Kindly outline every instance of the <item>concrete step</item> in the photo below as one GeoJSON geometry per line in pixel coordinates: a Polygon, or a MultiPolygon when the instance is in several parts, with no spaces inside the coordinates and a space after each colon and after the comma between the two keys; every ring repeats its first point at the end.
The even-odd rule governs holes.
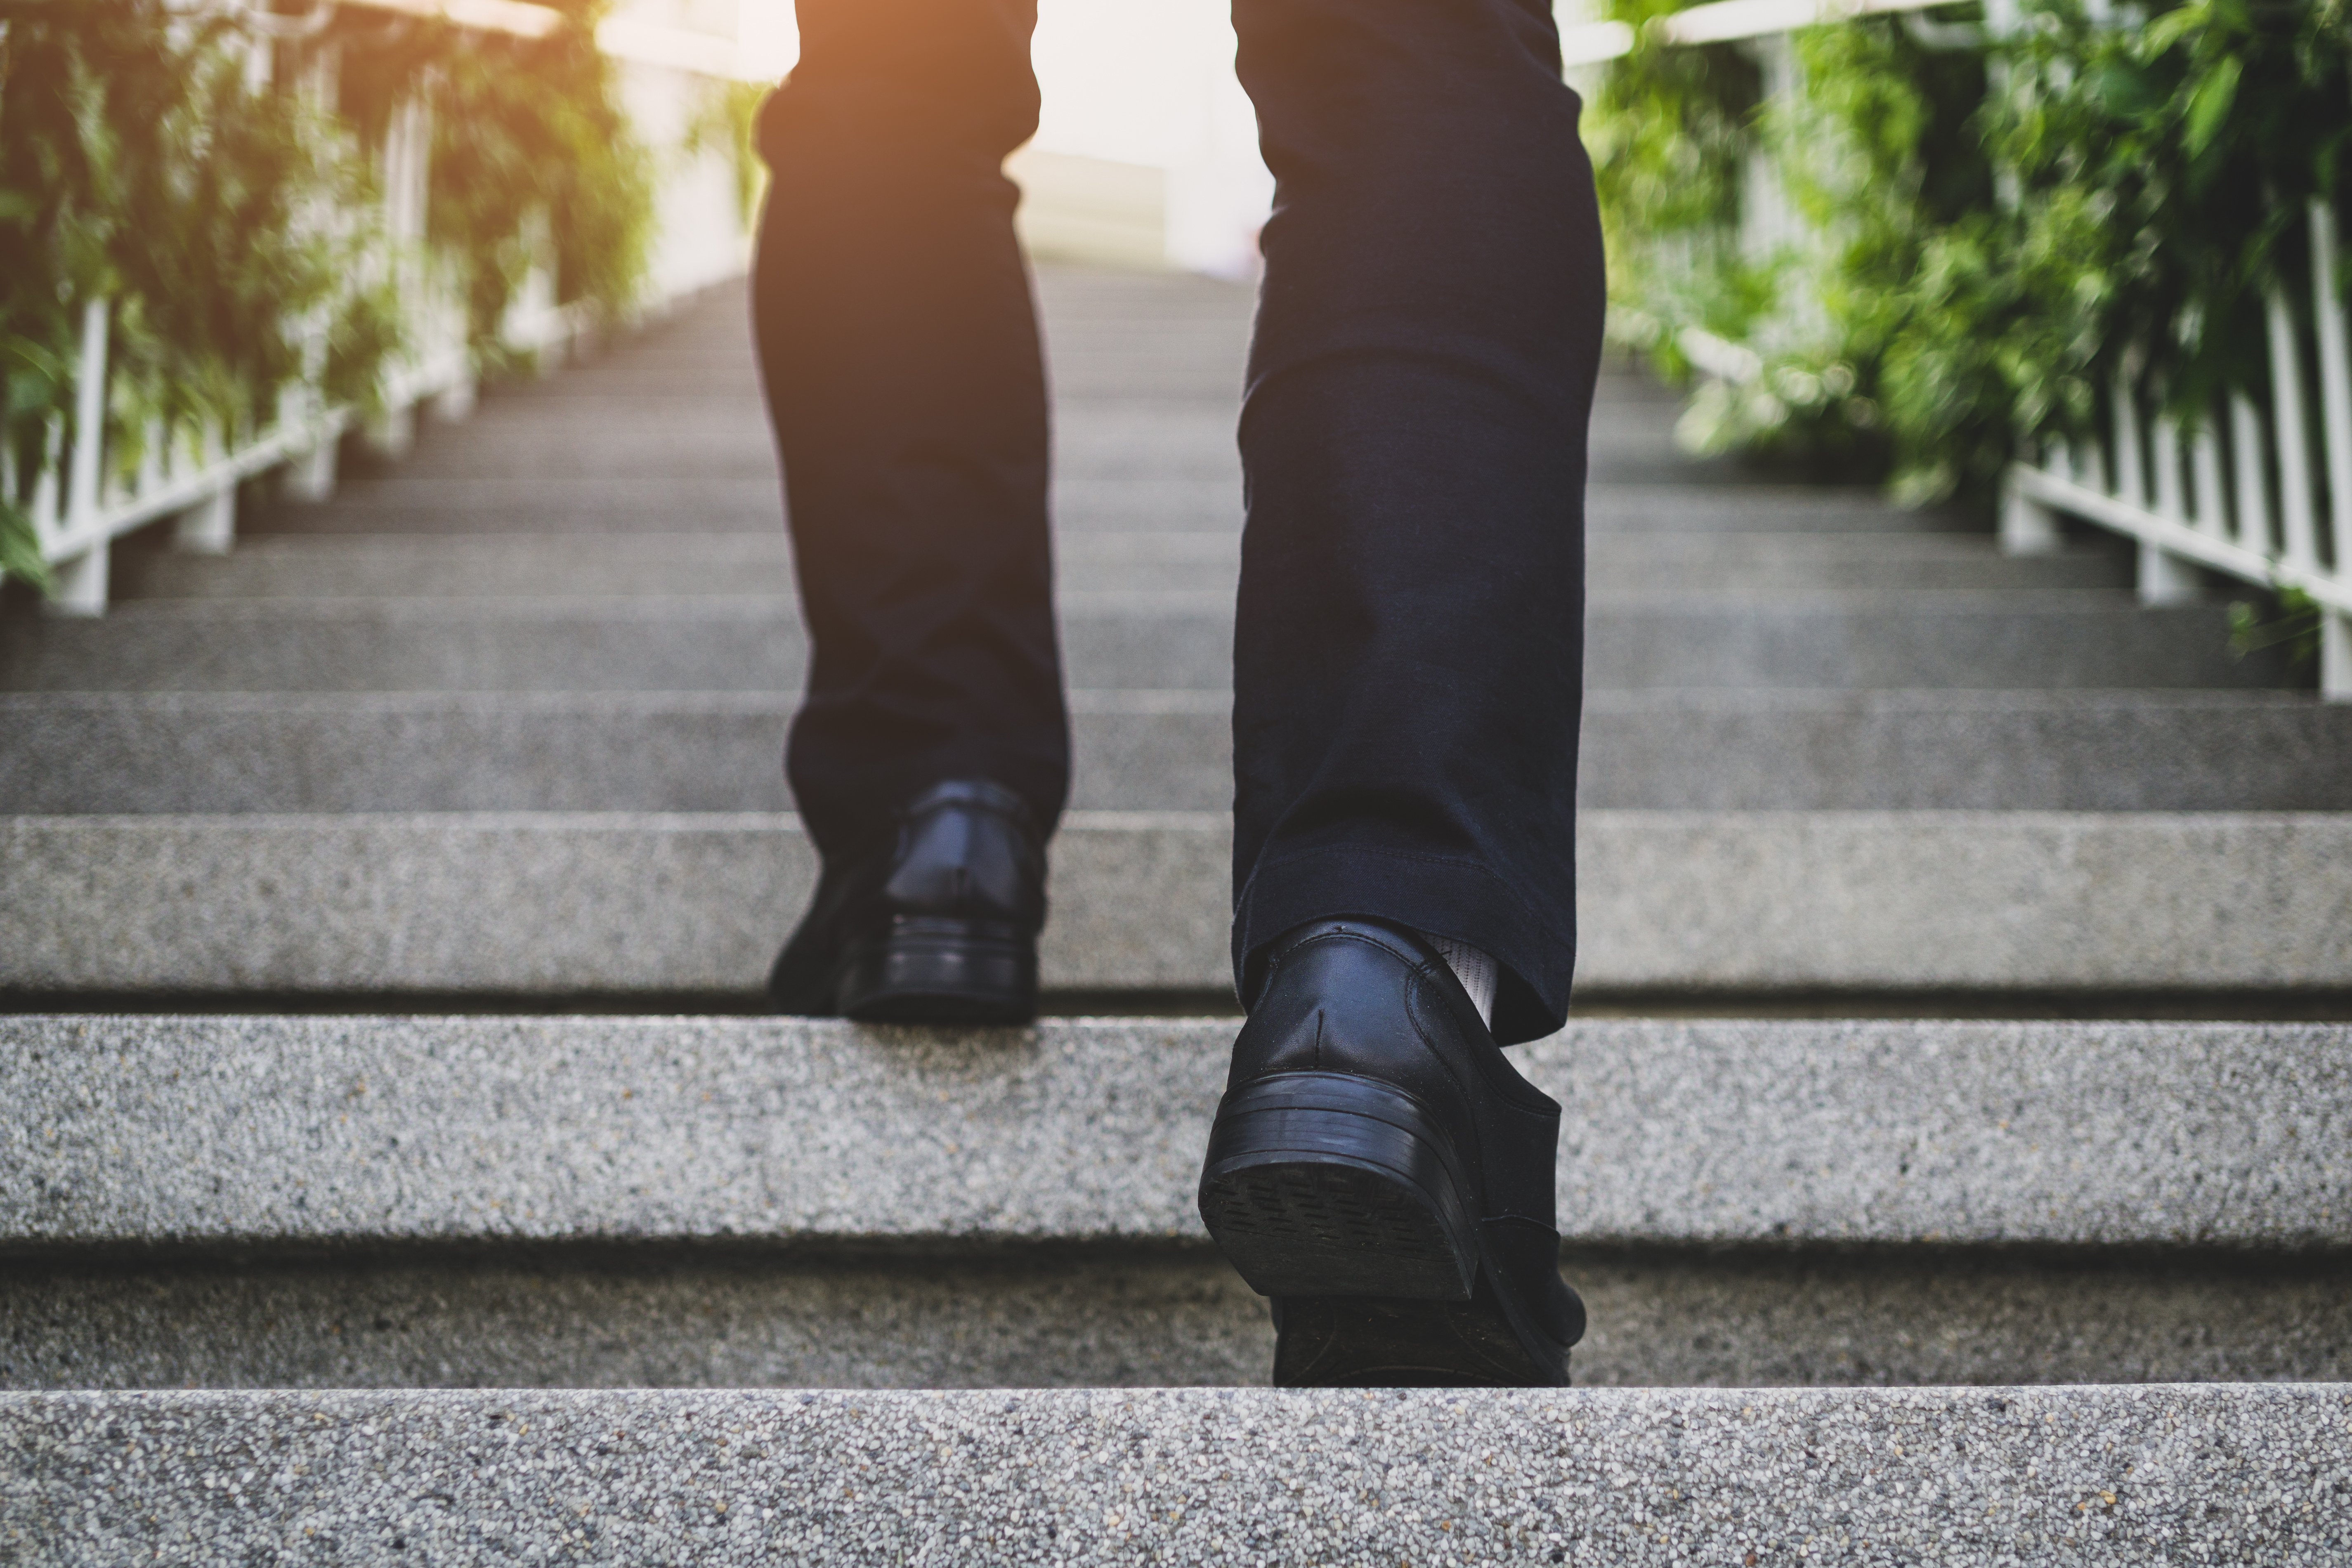
{"type": "MultiPolygon", "coordinates": [[[[458,484],[551,486],[579,494],[615,481],[629,484],[676,474],[780,484],[780,471],[773,437],[757,384],[747,368],[742,384],[691,396],[639,395],[632,386],[615,387],[613,396],[551,395],[489,405],[466,426],[426,429],[417,449],[399,462],[362,470],[332,504],[363,505],[409,497],[436,497],[458,484]]],[[[1052,454],[1056,476],[1073,479],[1199,478],[1224,479],[1238,498],[1241,476],[1233,408],[1190,400],[1130,400],[1109,404],[1074,403],[1055,411],[1052,454]]]]}
{"type": "MultiPolygon", "coordinates": [[[[657,470],[569,486],[511,479],[450,479],[420,470],[395,489],[357,487],[327,504],[278,507],[250,519],[251,533],[594,534],[687,531],[780,535],[785,522],[782,490],[773,478],[692,475],[657,470]]],[[[1238,479],[1180,475],[1154,479],[1066,477],[1055,482],[1053,514],[1060,530],[1110,529],[1239,530],[1242,512],[1238,479]]]]}
{"type": "MultiPolygon", "coordinates": [[[[18,1017],[0,1024],[19,1132],[0,1144],[0,1387],[798,1383],[871,1386],[1262,1382],[1271,1361],[1265,1309],[1205,1247],[1190,1198],[1233,1023],[1096,1020],[961,1035],[781,1019],[18,1017]]],[[[1566,1108],[1560,1174],[1568,1267],[1594,1313],[1579,1380],[1614,1384],[2341,1378],[2352,1372],[2352,1188],[2333,1131],[2352,1110],[2347,1026],[1585,1022],[1514,1055],[1566,1108]]]]}
{"type": "MultiPolygon", "coordinates": [[[[1006,1247],[1068,1243],[1202,1243],[1192,1192],[1235,1026],[1232,1020],[1080,1019],[968,1033],[780,1018],[60,1016],[0,1016],[0,1082],[15,1112],[0,1140],[0,1248],[99,1251],[162,1247],[278,1253],[460,1244],[1006,1247]]],[[[1563,1241],[1585,1247],[2204,1248],[2247,1254],[2352,1254],[2352,1175],[2340,1132],[2352,1120],[2352,1024],[1583,1020],[1513,1055],[1525,1073],[1565,1105],[1559,1172],[1563,1241]]]]}
{"type": "Polygon", "coordinates": [[[1588,585],[1593,592],[1703,595],[1810,595],[1826,592],[1924,590],[1949,592],[2112,588],[2130,586],[2129,562],[2121,552],[2092,547],[2048,556],[2003,557],[1989,537],[1965,532],[1890,531],[1772,532],[1621,531],[1593,532],[1588,543],[1588,585]]]}
{"type": "MultiPolygon", "coordinates": [[[[281,535],[257,540],[229,555],[209,557],[161,552],[126,552],[115,564],[122,598],[184,599],[693,596],[788,595],[796,592],[788,542],[778,533],[698,533],[562,536],[281,535]]],[[[1217,591],[1230,599],[1238,574],[1239,536],[1224,531],[1076,531],[1056,542],[1056,583],[1061,591],[1217,591]]]]}
{"type": "MultiPolygon", "coordinates": [[[[282,535],[254,540],[229,555],[211,557],[157,551],[122,551],[113,565],[118,598],[568,596],[787,594],[793,590],[789,548],[782,533],[690,533],[552,536],[282,535]]],[[[1967,536],[1909,533],[1780,535],[1612,533],[1594,536],[1589,554],[1588,586],[1597,593],[1807,595],[1826,591],[1925,589],[1945,591],[2127,587],[2128,564],[2113,552],[2087,551],[2052,557],[2002,557],[1988,541],[1967,536]]],[[[1057,584],[1063,591],[1232,590],[1239,574],[1240,537],[1228,530],[1117,531],[1066,531],[1055,546],[1057,584]]]]}
{"type": "MultiPolygon", "coordinates": [[[[773,812],[790,808],[778,761],[797,697],[784,693],[165,693],[0,694],[0,812],[56,814],[446,811],[773,812]]],[[[2352,709],[2288,693],[1594,692],[1584,709],[1579,795],[1586,809],[2352,811],[2352,709]]],[[[1233,801],[1230,704],[1221,691],[1082,690],[1073,693],[1074,805],[1081,809],[1216,811],[1233,801]]]]}
{"type": "MultiPolygon", "coordinates": [[[[799,684],[802,649],[796,605],[786,596],[689,597],[160,600],[127,605],[102,621],[25,617],[0,623],[0,690],[773,690],[799,684]]],[[[1594,595],[1587,612],[1587,685],[1592,689],[2258,688],[2307,683],[2277,649],[2240,659],[2229,651],[2227,611],[2210,604],[2149,608],[2096,591],[2007,594],[1861,594],[1789,596],[1594,595]]],[[[1067,679],[1081,688],[1223,688],[1231,677],[1231,600],[1222,590],[1066,594],[1061,605],[1067,679]]]]}
{"type": "MultiPolygon", "coordinates": [[[[751,996],[812,887],[813,859],[793,817],[760,815],[348,815],[0,817],[0,990],[22,994],[395,994],[541,997],[751,996]]],[[[1580,983],[1592,994],[2260,992],[2275,999],[2342,994],[2352,984],[2352,820],[2342,813],[1703,813],[1593,811],[1580,821],[1580,983]]],[[[1229,829],[1223,814],[1078,812],[1067,818],[1054,852],[1053,910],[1041,956],[1046,985],[1062,991],[1221,991],[1228,983],[1229,829]]]]}
{"type": "Polygon", "coordinates": [[[658,1563],[1467,1563],[2064,1562],[2094,1565],[2237,1561],[2317,1566],[2352,1551],[2344,1447],[2352,1437],[2352,1389],[2231,1385],[2218,1387],[1719,1392],[1230,1391],[837,1394],[781,1392],[148,1393],[0,1396],[0,1437],[16,1458],[0,1484],[0,1541],[32,1564],[168,1557],[201,1566],[277,1560],[658,1563]]]}
{"type": "MultiPolygon", "coordinates": [[[[494,478],[439,478],[422,463],[394,489],[357,486],[326,505],[279,507],[248,519],[250,533],[618,533],[669,531],[777,533],[784,520],[780,486],[772,479],[698,475],[670,468],[576,485],[494,478]]],[[[1747,485],[1706,487],[1612,483],[1598,474],[1587,496],[1586,523],[1591,535],[1633,531],[1726,534],[1982,534],[1979,519],[1947,510],[1897,510],[1872,491],[1747,485]]],[[[1053,488],[1053,512],[1058,530],[1239,531],[1243,518],[1238,480],[1222,474],[1090,477],[1064,470],[1053,488]]]]}

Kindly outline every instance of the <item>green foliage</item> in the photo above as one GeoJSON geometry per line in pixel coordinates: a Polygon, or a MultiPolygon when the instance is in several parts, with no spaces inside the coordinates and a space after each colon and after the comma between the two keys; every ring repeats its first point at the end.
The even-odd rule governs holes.
{"type": "Polygon", "coordinates": [[[1635,48],[1605,75],[1587,119],[1585,132],[1606,226],[1613,328],[1625,342],[1656,354],[1670,374],[1687,373],[1675,329],[1690,325],[1729,337],[1743,336],[1778,291],[1773,267],[1743,254],[1738,241],[1742,173],[1763,90],[1762,73],[1735,46],[1672,47],[1645,25],[1679,6],[1672,0],[1609,0],[1605,16],[1635,28],[1635,48]]]}
{"type": "Polygon", "coordinates": [[[2237,601],[2229,605],[2230,647],[2234,656],[2242,658],[2260,650],[2285,646],[2290,663],[2300,666],[2315,663],[2320,655],[2323,634],[2323,607],[2305,592],[2291,585],[2273,588],[2277,615],[2269,617],[2253,603],[2237,601]]]}
{"type": "Polygon", "coordinates": [[[1744,386],[1709,391],[1685,428],[1700,445],[1876,454],[1915,498],[1988,489],[2022,436],[2095,436],[2117,374],[2128,365],[2193,421],[2226,389],[2261,393],[2265,365],[2263,298],[2275,283],[2295,299],[2308,280],[2307,200],[2347,195],[2346,143],[2352,132],[2352,41],[2340,0],[2204,0],[2162,11],[2144,26],[2099,23],[2074,0],[2032,0],[2012,36],[1954,48],[1949,20],[1870,19],[1810,29],[1794,39],[1795,89],[1725,132],[1735,100],[1719,98],[1694,115],[1687,93],[1659,87],[1640,53],[1612,76],[1596,142],[1650,144],[1646,168],[1720,167],[1744,154],[1761,158],[1806,220],[1806,244],[1769,256],[1740,243],[1735,184],[1717,177],[1705,211],[1678,210],[1601,159],[1605,216],[1620,250],[1682,260],[1673,277],[1653,265],[1612,274],[1619,335],[1653,350],[1669,374],[1688,372],[1675,345],[1695,325],[1754,351],[1760,369],[1744,386]]]}
{"type": "MultiPolygon", "coordinates": [[[[266,398],[305,373],[309,322],[322,325],[331,349],[348,321],[378,309],[352,281],[359,234],[314,215],[354,207],[358,182],[331,127],[296,94],[252,90],[246,82],[244,40],[221,18],[175,14],[161,0],[0,0],[0,431],[23,478],[36,468],[51,422],[69,419],[83,300],[113,296],[110,351],[115,452],[128,465],[152,420],[174,429],[205,419],[235,432],[267,416],[266,398]]],[[[0,560],[10,574],[43,581],[20,495],[0,496],[0,560]]]]}
{"type": "Polygon", "coordinates": [[[477,356],[492,359],[509,303],[532,267],[551,259],[559,300],[616,315],[630,305],[644,270],[653,211],[653,164],[621,112],[611,62],[594,47],[595,0],[567,0],[565,23],[538,40],[465,31],[442,21],[345,9],[313,37],[257,44],[236,9],[191,7],[175,0],[0,0],[0,437],[14,458],[19,493],[0,493],[0,572],[45,580],[23,501],[52,425],[69,423],[83,300],[111,299],[109,451],[129,469],[151,425],[184,442],[205,426],[241,437],[272,417],[280,389],[305,383],[333,404],[368,405],[404,337],[378,210],[376,157],[395,104],[418,95],[433,112],[428,244],[464,289],[477,356]]]}
{"type": "Polygon", "coordinates": [[[541,39],[467,31],[440,20],[350,10],[340,13],[325,41],[340,50],[344,110],[374,139],[402,100],[421,98],[433,117],[428,237],[436,253],[459,271],[478,353],[495,355],[499,326],[530,270],[551,258],[559,303],[585,302],[608,320],[627,310],[642,280],[654,213],[653,162],[620,109],[613,63],[594,47],[594,25],[606,7],[604,0],[553,0],[566,19],[541,39]]]}
{"type": "Polygon", "coordinates": [[[766,166],[756,148],[757,118],[772,89],[763,83],[727,81],[712,83],[703,104],[688,127],[680,151],[688,156],[709,150],[724,151],[736,175],[738,215],[747,229],[755,218],[766,179],[766,166]]]}

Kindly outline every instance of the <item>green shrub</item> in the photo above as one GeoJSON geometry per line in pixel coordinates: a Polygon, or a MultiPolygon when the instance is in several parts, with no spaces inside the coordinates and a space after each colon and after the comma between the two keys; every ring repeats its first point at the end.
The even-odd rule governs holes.
{"type": "MultiPolygon", "coordinates": [[[[1954,48],[1956,6],[1916,22],[1882,17],[1806,29],[1791,44],[1792,91],[1763,102],[1742,95],[1730,70],[1677,64],[1677,51],[1651,40],[1613,69],[1597,102],[1596,158],[1612,248],[1612,321],[1670,376],[1687,377],[1691,327],[1752,352],[1758,373],[1741,385],[1704,388],[1683,431],[1700,448],[1829,452],[1888,467],[1900,490],[1917,499],[1990,489],[2022,437],[2095,435],[2116,373],[2129,365],[2192,421],[2227,389],[2260,394],[2267,376],[2263,299],[2274,287],[2299,301],[2308,286],[2307,201],[2348,195],[2344,150],[2352,130],[2352,38],[2340,1],[2266,5],[2215,0],[2163,10],[2142,26],[2098,22],[2073,0],[2032,0],[2011,35],[1954,48]],[[1768,248],[1742,237],[1738,163],[1756,158],[1807,221],[1801,241],[1768,248]],[[1705,172],[1675,191],[1675,170],[1705,172]]],[[[1639,22],[1645,0],[1617,0],[1620,16],[1639,22]]]]}
{"type": "Polygon", "coordinates": [[[271,419],[281,388],[311,380],[331,402],[365,406],[404,338],[376,213],[375,155],[395,102],[418,93],[434,110],[429,245],[461,278],[477,356],[492,357],[506,307],[538,256],[532,239],[551,237],[559,299],[615,315],[629,305],[643,274],[653,212],[651,162],[620,111],[612,64],[593,46],[597,5],[572,0],[563,25],[539,40],[467,32],[439,21],[345,9],[317,37],[266,44],[272,69],[251,73],[256,45],[233,12],[184,9],[162,0],[0,0],[0,437],[15,459],[16,492],[0,494],[0,573],[46,582],[24,500],[53,423],[70,421],[83,300],[110,299],[110,449],[128,468],[152,426],[180,440],[208,424],[242,437],[271,419]],[[324,70],[334,78],[324,93],[294,87],[324,70]]]}

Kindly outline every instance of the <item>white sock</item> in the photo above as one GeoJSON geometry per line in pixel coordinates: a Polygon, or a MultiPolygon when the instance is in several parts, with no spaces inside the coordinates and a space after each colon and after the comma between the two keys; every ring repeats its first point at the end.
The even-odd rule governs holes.
{"type": "Polygon", "coordinates": [[[1456,975],[1484,1021],[1491,1027],[1498,970],[1495,959],[1482,950],[1453,939],[1424,931],[1422,935],[1438,951],[1456,975]]]}

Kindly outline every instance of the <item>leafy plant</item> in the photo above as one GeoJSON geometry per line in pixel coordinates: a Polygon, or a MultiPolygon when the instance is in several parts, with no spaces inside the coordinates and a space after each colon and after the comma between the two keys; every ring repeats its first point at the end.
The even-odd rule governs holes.
{"type": "Polygon", "coordinates": [[[766,166],[756,148],[757,115],[772,91],[766,84],[739,81],[711,82],[703,102],[688,126],[679,151],[688,156],[711,149],[725,152],[734,171],[739,217],[747,229],[754,220],[765,184],[766,166]]]}
{"type": "Polygon", "coordinates": [[[2021,437],[2095,437],[2116,375],[2127,366],[2161,387],[2172,410],[2194,421],[2226,390],[2263,395],[2266,358],[2263,300],[2275,286],[2295,299],[2308,280],[2307,200],[2347,195],[2345,149],[2352,132],[2352,42],[2341,0],[2204,0],[2163,10],[2142,26],[2096,19],[2075,0],[2031,0],[2013,34],[1955,48],[1950,10],[1920,23],[1879,17],[1809,29],[1794,37],[1791,89],[1733,122],[1736,100],[1700,104],[1636,50],[1601,96],[1597,143],[1649,149],[1628,171],[1600,161],[1612,244],[1642,262],[1612,274],[1620,335],[1649,349],[1667,374],[1687,375],[1686,328],[1700,327],[1752,356],[1749,378],[1706,392],[1684,432],[1700,446],[1833,450],[1865,464],[1874,449],[1914,498],[1990,490],[2021,437]],[[1804,217],[1812,248],[1780,259],[1771,288],[1756,288],[1756,249],[1736,254],[1720,237],[1739,221],[1731,181],[1715,174],[1697,212],[1643,194],[1640,169],[1720,168],[1756,159],[1804,217]]]}
{"type": "Polygon", "coordinates": [[[1763,98],[1763,75],[1754,61],[1733,45],[1675,47],[1664,42],[1649,23],[1679,7],[1671,0],[1608,0],[1607,16],[1634,27],[1635,48],[1604,75],[1585,127],[1606,229],[1612,329],[1624,342],[1655,355],[1667,373],[1679,378],[1690,369],[1677,329],[1692,325],[1728,338],[1745,337],[1778,291],[1772,265],[1747,255],[1740,243],[1743,169],[1755,144],[1754,123],[1763,98]]]}
{"type": "MultiPolygon", "coordinates": [[[[249,43],[226,17],[179,14],[157,0],[0,0],[0,430],[22,484],[39,467],[52,425],[69,425],[83,301],[110,298],[113,448],[130,465],[151,424],[181,430],[204,420],[235,433],[267,416],[276,388],[304,378],[320,342],[341,381],[370,380],[368,357],[379,357],[382,305],[353,281],[365,237],[342,215],[359,210],[359,174],[334,129],[298,94],[256,90],[247,80],[249,43]]],[[[21,493],[0,495],[0,560],[10,574],[45,582],[21,493]]]]}
{"type": "Polygon", "coordinates": [[[2233,601],[2229,607],[2230,649],[2240,658],[2271,647],[2285,646],[2290,664],[2309,665],[2319,658],[2323,635],[2323,607],[2308,593],[2293,586],[2275,586],[2276,616],[2267,616],[2254,603],[2233,601]]]}
{"type": "Polygon", "coordinates": [[[559,300],[616,316],[631,304],[644,271],[653,212],[653,163],[622,113],[613,66],[593,42],[602,0],[559,0],[564,22],[539,39],[464,30],[441,20],[343,8],[312,36],[271,42],[241,8],[191,8],[181,0],[0,0],[0,433],[18,484],[0,489],[0,572],[46,582],[25,500],[54,428],[69,428],[83,301],[110,300],[109,452],[127,469],[152,427],[178,441],[208,426],[236,438],[270,419],[281,388],[308,384],[331,403],[366,406],[404,336],[379,225],[375,159],[396,104],[419,97],[434,114],[427,243],[463,287],[477,358],[494,362],[507,308],[532,267],[551,261],[559,300]]]}
{"type": "Polygon", "coordinates": [[[605,0],[553,0],[564,21],[542,38],[465,30],[438,18],[404,16],[354,9],[340,12],[321,42],[341,55],[341,94],[348,113],[374,142],[400,102],[415,98],[427,106],[433,129],[427,237],[436,253],[459,272],[477,354],[496,357],[499,325],[531,269],[551,261],[558,303],[584,302],[609,320],[626,311],[642,280],[654,214],[653,162],[620,105],[614,65],[595,46],[594,30],[605,0]]]}

